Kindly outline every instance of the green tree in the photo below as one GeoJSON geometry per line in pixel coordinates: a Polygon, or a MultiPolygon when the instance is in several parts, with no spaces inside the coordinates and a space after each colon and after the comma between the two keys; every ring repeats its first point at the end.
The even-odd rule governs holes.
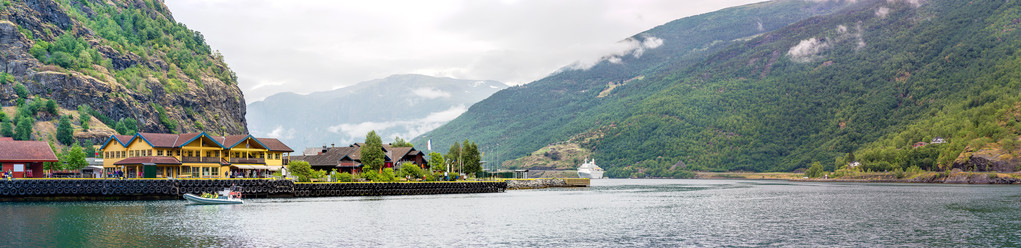
{"type": "Polygon", "coordinates": [[[427,155],[429,155],[429,159],[428,161],[430,170],[435,171],[445,171],[446,169],[444,162],[444,159],[442,154],[437,152],[431,152],[427,155]]]}
{"type": "Polygon", "coordinates": [[[66,115],[60,117],[60,119],[57,126],[57,130],[56,137],[59,142],[65,145],[69,145],[74,142],[73,135],[73,128],[71,125],[70,116],[66,115]]]}
{"type": "Polygon", "coordinates": [[[446,163],[450,166],[450,171],[460,171],[459,166],[460,156],[462,155],[462,151],[461,144],[457,142],[453,143],[445,156],[446,163]]]}
{"type": "Polygon", "coordinates": [[[11,120],[7,120],[0,123],[0,134],[4,137],[14,137],[15,133],[14,134],[14,129],[11,120]]]}
{"type": "Polygon", "coordinates": [[[15,129],[15,133],[14,138],[16,140],[30,140],[32,135],[33,130],[34,120],[30,117],[21,117],[19,120],[15,129]]]}
{"type": "Polygon", "coordinates": [[[413,147],[413,144],[410,143],[399,137],[395,137],[395,141],[391,144],[391,147],[413,147]]]}
{"type": "Polygon", "coordinates": [[[817,178],[823,176],[825,173],[821,164],[817,161],[813,162],[811,166],[806,170],[805,175],[807,177],[813,178],[817,178]]]}
{"type": "Polygon", "coordinates": [[[115,125],[115,129],[119,134],[124,135],[135,135],[138,131],[137,121],[132,118],[123,118],[115,125]]]}
{"type": "Polygon", "coordinates": [[[311,168],[309,163],[305,161],[290,161],[288,164],[287,169],[290,175],[297,177],[299,182],[310,182],[312,176],[314,172],[311,168]]]}
{"type": "Polygon", "coordinates": [[[481,164],[481,155],[479,150],[477,144],[473,143],[466,139],[462,145],[463,149],[462,152],[463,173],[467,175],[472,175],[482,171],[481,164]]]}
{"type": "Polygon", "coordinates": [[[90,139],[88,140],[86,140],[84,148],[86,155],[86,157],[95,157],[96,155],[96,153],[93,141],[90,139]]]}
{"type": "Polygon", "coordinates": [[[46,101],[45,106],[46,112],[56,115],[58,110],[57,105],[53,99],[50,99],[46,101]]]}
{"type": "Polygon", "coordinates": [[[8,117],[5,112],[0,111],[0,136],[5,137],[13,137],[14,135],[14,130],[12,122],[12,120],[8,118],[8,117]]]}
{"type": "Polygon", "coordinates": [[[78,109],[79,115],[79,123],[83,131],[87,132],[90,128],[89,127],[89,123],[91,119],[91,109],[89,105],[85,104],[86,105],[79,105],[78,109]]]}
{"type": "Polygon", "coordinates": [[[380,170],[384,163],[385,155],[382,149],[382,142],[380,136],[379,137],[373,129],[366,136],[365,145],[360,150],[361,161],[364,166],[362,170],[380,170]]]}
{"type": "Polygon", "coordinates": [[[66,153],[63,157],[63,169],[68,170],[79,170],[88,166],[88,162],[85,160],[86,156],[83,148],[76,143],[74,143],[70,149],[66,151],[66,153]]]}

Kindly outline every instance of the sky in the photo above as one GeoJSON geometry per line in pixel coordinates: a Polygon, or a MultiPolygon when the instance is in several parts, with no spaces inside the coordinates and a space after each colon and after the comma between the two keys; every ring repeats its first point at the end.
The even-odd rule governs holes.
{"type": "Polygon", "coordinates": [[[478,80],[495,80],[514,85],[529,83],[570,64],[591,62],[624,48],[616,42],[672,20],[762,0],[503,0],[499,1],[467,0],[394,1],[384,0],[339,1],[335,0],[173,0],[166,2],[176,20],[203,34],[208,44],[223,54],[228,65],[237,73],[240,86],[248,104],[279,92],[307,93],[335,89],[395,74],[416,74],[478,80]]]}

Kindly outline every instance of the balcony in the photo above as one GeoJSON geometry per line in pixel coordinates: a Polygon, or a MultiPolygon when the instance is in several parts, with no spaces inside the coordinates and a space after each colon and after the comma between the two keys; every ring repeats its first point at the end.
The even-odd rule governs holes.
{"type": "Polygon", "coordinates": [[[265,159],[263,158],[231,158],[231,163],[234,164],[265,164],[265,159]]]}
{"type": "Polygon", "coordinates": [[[220,162],[220,158],[216,157],[190,157],[184,156],[186,157],[182,157],[182,162],[187,163],[218,163],[220,162]]]}

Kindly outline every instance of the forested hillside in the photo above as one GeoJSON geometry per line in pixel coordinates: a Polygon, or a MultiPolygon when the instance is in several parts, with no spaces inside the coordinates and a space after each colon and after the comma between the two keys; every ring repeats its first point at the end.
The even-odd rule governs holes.
{"type": "MultiPolygon", "coordinates": [[[[600,67],[557,74],[531,84],[502,91],[476,105],[458,119],[422,137],[436,140],[466,138],[478,141],[480,147],[499,142],[503,158],[516,158],[554,142],[575,142],[592,151],[594,157],[614,177],[674,176],[688,175],[685,170],[724,171],[792,171],[818,161],[833,167],[845,163],[847,154],[855,152],[868,168],[889,170],[915,165],[928,169],[946,169],[956,160],[962,165],[968,165],[966,151],[978,151],[992,144],[1014,146],[1017,114],[1018,50],[1019,1],[883,1],[857,1],[846,6],[828,2],[776,1],[730,9],[675,21],[634,37],[648,37],[665,32],[678,33],[687,28],[672,25],[699,19],[732,24],[718,30],[694,30],[691,36],[724,34],[740,29],[740,20],[757,20],[802,13],[802,17],[753,37],[735,37],[718,49],[708,49],[703,53],[672,52],[659,66],[620,70],[629,79],[596,80],[577,75],[604,75],[600,67]],[[911,148],[918,141],[929,141],[936,136],[946,137],[951,143],[911,148]],[[781,8],[798,3],[818,7],[804,15],[806,7],[781,8]]],[[[677,41],[663,38],[662,47],[677,41]]]]}
{"type": "Polygon", "coordinates": [[[3,0],[0,4],[0,103],[4,109],[0,127],[17,126],[13,132],[2,132],[6,136],[15,136],[19,139],[62,140],[57,144],[67,144],[67,129],[73,129],[73,139],[80,141],[99,141],[114,133],[146,132],[182,132],[205,131],[218,134],[238,134],[246,132],[244,99],[234,74],[223,61],[222,57],[205,43],[202,35],[175,21],[166,6],[159,0],[115,1],[81,0],[31,0],[19,1],[3,0]],[[68,118],[69,125],[57,120],[68,118]]]}

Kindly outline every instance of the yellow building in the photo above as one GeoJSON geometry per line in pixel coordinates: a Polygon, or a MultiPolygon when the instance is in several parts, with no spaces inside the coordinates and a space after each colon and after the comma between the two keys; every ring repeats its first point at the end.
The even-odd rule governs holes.
{"type": "Polygon", "coordinates": [[[220,136],[212,136],[203,132],[183,134],[139,133],[133,136],[121,135],[114,135],[100,147],[104,158],[104,168],[107,175],[121,174],[130,178],[142,177],[147,178],[211,178],[242,177],[265,177],[275,171],[279,171],[286,164],[290,154],[293,150],[278,140],[271,138],[257,138],[250,135],[220,136]]]}

